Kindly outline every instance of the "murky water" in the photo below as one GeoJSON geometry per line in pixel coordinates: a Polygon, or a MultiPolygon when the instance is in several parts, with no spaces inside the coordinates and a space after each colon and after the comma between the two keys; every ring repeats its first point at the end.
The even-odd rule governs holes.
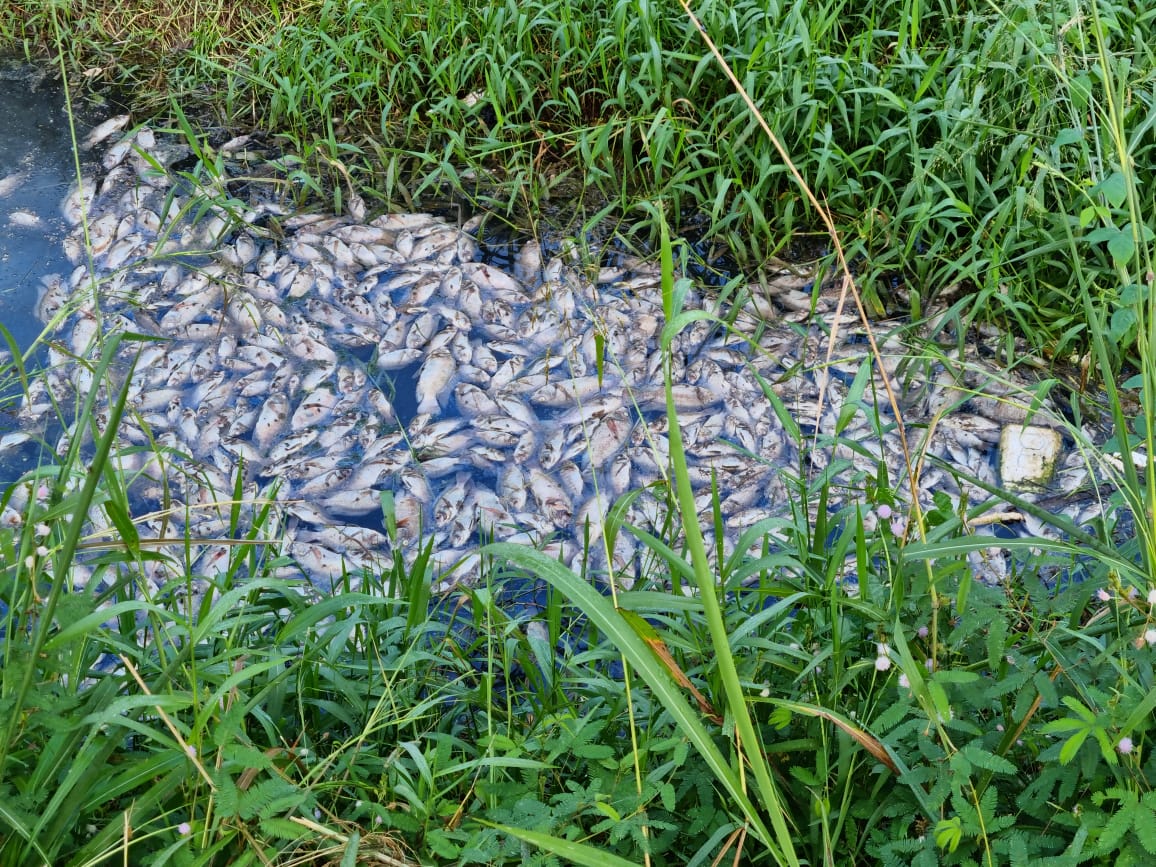
{"type": "MultiPolygon", "coordinates": [[[[45,326],[33,312],[46,278],[54,274],[67,275],[73,267],[66,257],[62,243],[69,229],[60,210],[61,202],[77,176],[78,165],[63,88],[46,67],[30,65],[15,59],[0,58],[0,149],[0,324],[8,331],[20,353],[29,353],[45,326]]],[[[41,449],[33,442],[0,456],[0,486],[7,485],[42,462],[41,449]]],[[[45,355],[43,345],[28,358],[28,366],[33,369],[43,363],[45,355]]],[[[80,170],[91,170],[91,157],[80,153],[80,170]]],[[[81,108],[76,117],[77,129],[82,131],[87,121],[81,108]]],[[[0,414],[0,433],[13,426],[0,414]]],[[[5,340],[0,349],[6,356],[9,348],[5,340]]],[[[0,393],[7,386],[0,382],[0,393]]]]}
{"type": "MultiPolygon", "coordinates": [[[[350,568],[380,570],[398,556],[411,558],[431,535],[443,570],[471,575],[479,535],[550,545],[569,563],[580,554],[577,526],[599,527],[613,497],[643,489],[625,517],[635,527],[660,526],[667,443],[657,335],[663,314],[655,269],[605,248],[600,270],[545,243],[473,235],[427,215],[336,216],[298,213],[276,199],[220,204],[221,178],[192,182],[187,143],[120,119],[99,147],[103,162],[69,198],[73,227],[65,238],[59,204],[72,180],[71,138],[59,104],[28,85],[23,99],[46,119],[39,135],[12,133],[4,177],[14,178],[1,213],[15,215],[0,229],[25,258],[0,317],[30,343],[45,320],[62,311],[42,390],[64,400],[91,388],[88,369],[70,360],[90,353],[100,326],[164,337],[146,350],[124,350],[130,413],[119,443],[127,470],[140,470],[135,493],[151,513],[165,504],[168,518],[146,531],[160,533],[175,519],[197,538],[217,539],[227,526],[216,505],[240,483],[247,497],[275,496],[291,515],[284,542],[310,580],[339,579],[350,568]],[[139,446],[155,442],[191,459],[167,485],[139,446]],[[80,268],[36,303],[44,275],[72,271],[61,250],[80,268]],[[71,291],[95,279],[100,286],[100,319],[88,299],[71,291]],[[381,497],[391,498],[399,535],[386,539],[381,497]],[[80,201],[91,197],[83,229],[80,201]],[[609,357],[611,373],[593,373],[609,357]]],[[[833,484],[855,499],[884,462],[890,479],[902,479],[896,430],[852,392],[868,371],[866,346],[843,326],[843,344],[829,356],[821,318],[832,316],[834,298],[813,299],[807,277],[784,271],[740,312],[734,335],[699,320],[671,345],[680,420],[701,508],[710,509],[710,488],[717,481],[723,516],[733,534],[783,509],[783,468],[801,467],[801,453],[766,394],[769,387],[798,424],[839,443],[806,446],[807,467],[831,469],[833,484]]],[[[1028,410],[1009,406],[1027,386],[975,360],[959,368],[931,355],[917,365],[897,337],[882,352],[911,424],[949,413],[933,427],[925,453],[944,462],[921,476],[926,509],[936,492],[973,502],[987,494],[954,476],[953,466],[996,485],[995,447],[1003,428],[1022,426],[1028,410]]],[[[269,159],[240,139],[217,145],[241,176],[269,159]]],[[[66,441],[43,413],[27,410],[24,430],[59,450],[66,441]]],[[[207,544],[193,569],[214,576],[227,566],[228,547],[207,544]]],[[[606,559],[618,571],[638,563],[638,546],[621,534],[606,559]]],[[[1065,460],[1059,483],[1068,494],[1085,483],[1086,468],[1065,460]]],[[[1008,566],[994,555],[975,567],[984,580],[1002,581],[1008,566]]],[[[688,287],[688,307],[717,308],[712,295],[688,287]]],[[[897,482],[896,503],[913,495],[897,482]]],[[[173,576],[158,569],[158,586],[173,576]]]]}
{"type": "Polygon", "coordinates": [[[44,327],[32,312],[45,274],[68,273],[72,267],[65,257],[61,243],[68,230],[60,212],[60,203],[78,174],[63,90],[59,83],[48,76],[45,69],[0,59],[0,140],[0,322],[10,331],[20,349],[28,349],[44,327]]]}

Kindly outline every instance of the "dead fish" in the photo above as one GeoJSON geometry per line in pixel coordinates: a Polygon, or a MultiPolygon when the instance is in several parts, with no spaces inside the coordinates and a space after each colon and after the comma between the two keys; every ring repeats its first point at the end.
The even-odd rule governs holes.
{"type": "Polygon", "coordinates": [[[324,343],[308,335],[300,333],[295,333],[288,336],[286,340],[286,346],[293,355],[304,360],[314,362],[323,362],[328,365],[336,366],[338,361],[337,357],[334,351],[324,343]]]}
{"type": "Polygon", "coordinates": [[[376,357],[378,367],[388,371],[397,370],[407,367],[422,358],[422,353],[420,349],[401,348],[382,351],[380,346],[376,357]]]}
{"type": "Polygon", "coordinates": [[[408,467],[399,472],[399,478],[407,491],[423,503],[430,503],[433,499],[433,494],[428,479],[423,471],[416,467],[408,467]]]}
{"type": "Polygon", "coordinates": [[[455,363],[448,350],[440,349],[430,353],[419,372],[415,392],[418,403],[418,412],[437,412],[440,407],[440,400],[455,372],[455,363]]]}
{"type": "Polygon", "coordinates": [[[450,545],[457,549],[464,548],[475,534],[479,521],[479,511],[472,502],[467,502],[450,524],[450,545]]]}
{"type": "Polygon", "coordinates": [[[8,224],[14,227],[21,228],[34,228],[39,226],[42,222],[41,218],[32,211],[25,209],[9,212],[8,219],[8,224]]]}
{"type": "Polygon", "coordinates": [[[473,416],[484,415],[493,415],[500,411],[498,404],[487,393],[477,386],[467,382],[461,382],[453,390],[456,406],[460,412],[473,416]]]}
{"type": "Polygon", "coordinates": [[[496,446],[503,446],[507,447],[515,445],[527,430],[526,426],[506,416],[498,414],[494,415],[479,416],[470,420],[471,427],[475,430],[478,438],[481,442],[496,446]]]}
{"type": "Polygon", "coordinates": [[[434,502],[434,521],[436,526],[445,527],[456,518],[464,503],[470,491],[470,477],[468,473],[459,473],[456,477],[455,482],[440,495],[434,502]]]}
{"type": "Polygon", "coordinates": [[[520,512],[525,506],[528,496],[528,487],[526,479],[518,465],[509,462],[499,473],[498,484],[498,494],[512,512],[520,512]]]}
{"type": "Polygon", "coordinates": [[[351,571],[346,559],[343,555],[323,545],[316,543],[294,543],[289,546],[289,553],[307,574],[314,575],[332,580],[337,580],[351,571]]]}
{"type": "Polygon", "coordinates": [[[606,379],[601,380],[596,376],[585,376],[571,379],[549,382],[534,390],[530,395],[530,402],[534,404],[555,407],[571,406],[580,401],[585,400],[600,392],[604,385],[608,388],[613,387],[613,381],[606,379]]]}
{"type": "Polygon", "coordinates": [[[463,276],[474,283],[482,290],[493,294],[501,293],[506,300],[520,299],[520,303],[526,303],[526,298],[519,283],[511,276],[492,266],[483,263],[467,262],[460,265],[463,276]]]}
{"type": "Polygon", "coordinates": [[[529,284],[536,283],[541,276],[543,260],[541,246],[537,241],[530,241],[523,244],[515,260],[515,277],[524,283],[529,284]]]}
{"type": "Polygon", "coordinates": [[[536,430],[526,430],[518,439],[514,447],[512,454],[512,458],[516,463],[523,464],[527,463],[536,452],[538,445],[538,436],[536,430]]]}
{"type": "Polygon", "coordinates": [[[69,194],[62,204],[62,214],[69,224],[75,226],[82,222],[96,191],[96,183],[90,178],[84,178],[79,185],[74,184],[69,194]]]}
{"type": "Polygon", "coordinates": [[[540,466],[545,470],[551,470],[560,460],[565,442],[566,429],[558,427],[544,438],[538,457],[540,466]]]}
{"type": "Polygon", "coordinates": [[[131,119],[127,113],[113,117],[106,120],[92,129],[83,141],[81,146],[83,150],[88,150],[103,142],[126,127],[131,119]]]}
{"type": "Polygon", "coordinates": [[[282,463],[290,456],[312,444],[321,433],[315,428],[310,428],[289,435],[282,439],[268,451],[268,464],[275,469],[278,464],[282,463]]]}
{"type": "Polygon", "coordinates": [[[329,494],[345,485],[354,471],[352,467],[335,467],[313,475],[312,468],[309,474],[305,475],[302,483],[292,489],[292,495],[299,497],[318,497],[329,494]]]}
{"type": "Polygon", "coordinates": [[[381,491],[370,489],[354,490],[348,489],[330,495],[320,500],[321,506],[331,512],[342,514],[361,515],[382,510],[381,491]]]}
{"type": "Polygon", "coordinates": [[[530,490],[539,507],[556,528],[565,528],[570,526],[573,510],[572,504],[564,489],[541,470],[537,468],[531,468],[529,475],[530,490]]]}
{"type": "Polygon", "coordinates": [[[317,425],[329,416],[332,409],[337,402],[337,396],[331,389],[319,387],[306,395],[293,413],[290,419],[290,428],[295,431],[317,425]]]}
{"type": "MultiPolygon", "coordinates": [[[[699,386],[685,385],[675,385],[671,391],[676,410],[685,411],[696,411],[723,403],[724,395],[699,386]]],[[[665,389],[651,388],[636,391],[635,397],[639,407],[645,410],[663,409],[666,405],[665,389]]]]}
{"type": "Polygon", "coordinates": [[[563,487],[571,498],[576,500],[581,498],[585,489],[585,480],[583,472],[573,460],[567,460],[559,464],[557,470],[558,477],[563,487]]]}
{"type": "Polygon", "coordinates": [[[9,195],[25,183],[28,178],[28,171],[17,171],[12,172],[0,179],[0,199],[9,195]]]}
{"type": "Polygon", "coordinates": [[[633,463],[629,455],[624,453],[616,455],[611,464],[609,478],[610,490],[615,496],[619,496],[627,491],[630,487],[633,463]]]}
{"type": "Polygon", "coordinates": [[[61,275],[52,274],[41,277],[40,288],[35,308],[35,314],[40,321],[47,323],[54,318],[59,311],[63,309],[70,296],[70,288],[61,275]]]}
{"type": "Polygon", "coordinates": [[[591,429],[587,451],[591,467],[600,468],[620,450],[627,441],[633,425],[626,410],[618,410],[596,420],[591,429]]]}

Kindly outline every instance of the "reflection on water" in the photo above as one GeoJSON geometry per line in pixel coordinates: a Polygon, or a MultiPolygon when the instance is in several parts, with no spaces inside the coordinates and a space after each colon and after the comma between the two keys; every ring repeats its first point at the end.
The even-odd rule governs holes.
{"type": "MultiPolygon", "coordinates": [[[[59,209],[77,173],[63,89],[43,68],[0,58],[0,323],[11,335],[22,352],[31,347],[44,326],[33,313],[44,276],[52,274],[67,276],[72,270],[61,245],[68,229],[59,209]]],[[[41,463],[38,446],[29,442],[25,447],[7,452],[0,463],[0,487],[41,463]]],[[[0,414],[0,432],[12,428],[0,414]]],[[[84,121],[78,119],[78,128],[84,129],[84,121]]]]}
{"type": "Polygon", "coordinates": [[[43,327],[32,312],[43,276],[54,273],[67,275],[71,270],[60,243],[68,230],[60,213],[60,205],[77,174],[63,92],[59,83],[46,76],[43,69],[0,60],[0,142],[0,323],[9,330],[22,350],[30,346],[43,327]]]}

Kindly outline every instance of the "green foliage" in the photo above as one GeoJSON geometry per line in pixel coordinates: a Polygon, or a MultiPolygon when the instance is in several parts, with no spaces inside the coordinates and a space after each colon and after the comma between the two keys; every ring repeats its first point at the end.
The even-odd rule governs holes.
{"type": "Polygon", "coordinates": [[[425,207],[458,195],[513,220],[581,221],[564,227],[578,235],[612,212],[629,239],[658,243],[660,215],[678,228],[692,227],[755,270],[776,253],[810,243],[819,222],[729,81],[707,53],[704,36],[718,45],[802,174],[833,214],[873,311],[905,305],[917,317],[940,291],[964,287],[963,312],[1000,317],[1051,357],[1081,357],[1090,347],[1092,324],[1077,302],[1084,287],[1106,311],[1114,370],[1127,358],[1141,331],[1134,307],[1150,294],[1143,275],[1118,273],[1153,240],[1156,222],[1126,190],[1152,188],[1151,89],[1153,10],[1101,4],[867,2],[776,3],[712,0],[694,6],[702,33],[674,5],[628,0],[455,0],[445,3],[298,0],[284,4],[238,3],[230,16],[212,4],[194,4],[191,14],[203,22],[192,42],[179,16],[160,21],[143,0],[105,8],[98,2],[71,3],[60,25],[54,4],[15,3],[0,18],[0,31],[49,44],[58,25],[73,29],[66,58],[76,73],[98,71],[158,96],[154,107],[202,106],[205,115],[278,133],[289,146],[284,163],[299,194],[326,194],[340,212],[356,190],[388,207],[425,207]],[[584,208],[551,204],[558,197],[586,200],[584,208]]]}
{"type": "MultiPolygon", "coordinates": [[[[647,574],[611,600],[540,552],[499,545],[483,583],[451,599],[431,599],[424,560],[319,600],[277,573],[273,514],[254,511],[228,570],[212,581],[195,573],[151,591],[148,565],[182,554],[142,549],[112,445],[120,404],[102,430],[92,417],[96,388],[58,420],[82,433],[0,495],[0,863],[213,863],[284,859],[337,834],[347,863],[375,836],[402,839],[423,863],[490,864],[635,861],[702,864],[733,858],[840,864],[1147,864],[1156,853],[1153,526],[1143,519],[1123,538],[1121,514],[1151,515],[1156,497],[1156,300],[1152,275],[1152,11],[1100,5],[768,3],[702,3],[696,13],[837,219],[875,304],[885,277],[902,275],[915,314],[937,290],[961,282],[976,291],[952,309],[962,324],[994,310],[1057,357],[1089,351],[1104,375],[1116,436],[1093,460],[1111,490],[1101,528],[1079,529],[1024,500],[1009,500],[1069,540],[1002,540],[1018,571],[1004,587],[976,580],[969,556],[993,544],[969,529],[986,508],[937,497],[909,535],[890,526],[908,494],[884,473],[860,472],[836,511],[830,478],[801,462],[790,475],[793,513],[751,526],[733,550],[707,547],[685,484],[673,413],[671,515],[661,535],[622,525],[645,545],[647,574]],[[501,606],[502,589],[531,570],[552,584],[549,643],[501,606]],[[79,543],[95,509],[118,534],[93,558],[79,543]],[[1131,362],[1140,415],[1129,417],[1112,373],[1131,362]],[[697,588],[691,598],[671,594],[672,576],[697,588]]],[[[325,193],[344,209],[358,188],[406,207],[456,189],[505,210],[541,204],[569,182],[637,219],[636,235],[664,239],[662,226],[708,215],[709,234],[758,263],[815,223],[773,151],[684,18],[650,3],[472,2],[323,3],[247,41],[242,57],[209,56],[207,31],[168,71],[179,98],[219,75],[225,114],[274,128],[295,148],[283,160],[300,195],[325,193]]],[[[859,411],[882,433],[884,422],[867,402],[867,366],[851,382],[827,447],[838,439],[859,411]]],[[[665,242],[667,341],[701,313],[682,315],[665,242]]],[[[206,189],[223,175],[219,157],[207,148],[185,180],[206,189]]],[[[96,382],[112,383],[113,340],[89,361],[96,382]]],[[[28,382],[17,351],[6,382],[28,382]]],[[[785,425],[805,447],[799,425],[779,402],[785,425]]]]}

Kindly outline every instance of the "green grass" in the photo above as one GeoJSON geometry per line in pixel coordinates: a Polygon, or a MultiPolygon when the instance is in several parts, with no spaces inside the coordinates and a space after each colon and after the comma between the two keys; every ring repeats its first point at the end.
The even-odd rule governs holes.
{"type": "MultiPolygon", "coordinates": [[[[192,538],[157,548],[140,543],[113,442],[122,407],[108,369],[125,335],[97,345],[88,364],[114,410],[103,429],[94,421],[98,388],[59,414],[84,436],[1,494],[0,864],[520,863],[635,863],[988,864],[1146,864],[1155,853],[1156,563],[1156,308],[1152,292],[1151,13],[1101,6],[894,4],[761,7],[710,2],[694,10],[825,207],[860,274],[868,306],[886,274],[902,273],[916,314],[938,290],[962,281],[970,290],[952,311],[966,326],[981,312],[998,314],[1056,357],[1087,352],[1106,389],[1116,438],[1099,446],[1068,430],[1107,487],[1105,519],[1088,531],[1013,498],[1011,503],[1067,537],[1006,541],[1014,572],[998,589],[975,581],[969,556],[993,543],[973,530],[990,502],[913,508],[885,472],[860,472],[838,511],[828,512],[838,465],[817,476],[803,463],[787,473],[795,510],[747,529],[733,552],[711,555],[690,494],[672,409],[670,520],[658,536],[613,520],[602,539],[629,532],[643,545],[647,573],[630,591],[603,597],[580,575],[526,547],[491,545],[481,585],[432,601],[423,559],[316,600],[279,572],[277,515],[258,501],[231,513],[229,566],[214,580],[191,574],[192,538]],[[504,600],[528,579],[550,585],[545,611],[535,624],[504,600]],[[1113,373],[1125,364],[1141,410],[1128,414],[1113,373]],[[180,577],[154,590],[142,578],[163,557],[180,577]],[[117,541],[91,545],[92,517],[117,529],[117,541]],[[86,590],[73,590],[70,574],[91,568],[86,590]],[[191,609],[194,581],[209,590],[191,609]]],[[[0,12],[0,33],[70,50],[64,62],[201,101],[228,121],[269,125],[292,150],[302,186],[344,202],[352,184],[381,204],[416,204],[454,189],[537,216],[567,182],[662,250],[668,341],[695,316],[678,310],[669,262],[680,248],[664,230],[706,213],[711,231],[752,264],[816,229],[818,217],[684,18],[654,4],[439,4],[192,5],[188,20],[76,3],[0,12]]],[[[857,410],[878,428],[886,422],[862,392],[857,410]]],[[[5,377],[29,388],[17,351],[5,377]]]]}
{"type": "MultiPolygon", "coordinates": [[[[113,6],[77,0],[65,7],[15,4],[0,22],[0,34],[52,49],[55,15],[70,29],[67,60],[73,72],[142,89],[144,110],[165,110],[171,98],[211,122],[270,130],[301,159],[301,178],[341,203],[351,178],[374,204],[420,208],[450,195],[464,196],[522,224],[552,215],[578,235],[609,213],[625,236],[652,245],[658,242],[658,203],[675,230],[693,225],[754,272],[775,254],[824,246],[817,216],[684,14],[668,4],[621,0],[608,7],[593,2],[456,0],[436,7],[408,2],[200,3],[162,15],[145,0],[113,6]]],[[[970,313],[999,317],[1056,359],[1082,358],[1092,343],[1066,236],[1070,228],[1080,244],[1080,267],[1098,305],[1114,305],[1129,295],[1114,273],[1132,234],[1154,230],[1150,216],[1122,211],[1120,171],[1134,172],[1141,190],[1150,189],[1153,45],[1145,38],[1156,12],[1104,5],[1094,21],[1083,4],[899,3],[711,3],[694,11],[838,226],[871,309],[906,309],[918,316],[945,288],[964,286],[970,313]],[[1110,79],[1124,140],[1117,146],[1103,113],[1110,79]]],[[[1135,341],[1134,322],[1111,322],[1112,369],[1118,369],[1135,341]]]]}

